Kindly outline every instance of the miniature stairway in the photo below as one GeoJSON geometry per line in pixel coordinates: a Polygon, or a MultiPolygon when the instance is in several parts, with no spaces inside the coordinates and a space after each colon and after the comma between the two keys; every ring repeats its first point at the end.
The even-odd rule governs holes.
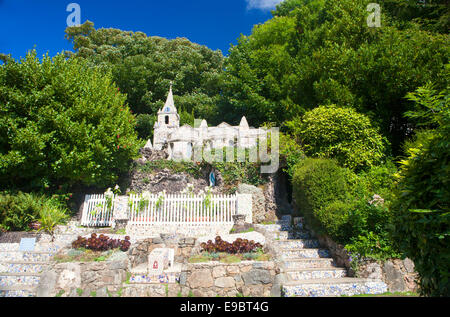
{"type": "Polygon", "coordinates": [[[273,241],[274,248],[281,267],[284,272],[284,281],[282,284],[282,295],[286,297],[297,296],[305,297],[354,295],[361,294],[378,294],[387,292],[387,287],[385,283],[380,280],[376,280],[347,277],[347,269],[338,267],[327,249],[320,248],[319,240],[313,238],[310,234],[304,227],[303,218],[293,229],[291,223],[291,215],[283,216],[277,225],[264,226],[263,230],[266,237],[273,241]]]}
{"type": "MultiPolygon", "coordinates": [[[[42,272],[49,266],[52,258],[66,241],[59,241],[54,243],[46,242],[40,242],[36,243],[34,251],[24,252],[19,250],[19,243],[0,243],[0,297],[31,297],[36,296],[37,287],[39,283],[42,272]]],[[[73,237],[69,236],[66,238],[69,242],[73,237]]]]}

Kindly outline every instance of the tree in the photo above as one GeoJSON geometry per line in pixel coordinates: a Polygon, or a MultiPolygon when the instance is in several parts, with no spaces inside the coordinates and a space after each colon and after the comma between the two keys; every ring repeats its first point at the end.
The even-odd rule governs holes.
{"type": "Polygon", "coordinates": [[[319,105],[336,105],[342,107],[351,107],[369,116],[389,139],[395,155],[400,152],[402,142],[409,133],[409,121],[403,114],[410,109],[412,103],[404,98],[406,94],[431,81],[435,82],[437,90],[446,86],[445,69],[449,54],[448,36],[424,31],[418,24],[411,22],[401,28],[397,20],[382,9],[382,28],[368,28],[367,23],[367,5],[370,0],[344,0],[340,1],[324,0],[283,1],[272,19],[261,25],[255,26],[250,36],[242,36],[237,45],[232,47],[225,65],[225,76],[220,115],[235,123],[243,114],[250,113],[252,122],[257,125],[267,121],[274,122],[278,125],[319,105]]]}
{"type": "Polygon", "coordinates": [[[365,169],[381,163],[385,157],[385,145],[382,137],[372,125],[368,117],[358,113],[354,110],[350,108],[341,108],[333,106],[320,106],[306,113],[301,119],[299,118],[287,122],[286,125],[292,130],[293,134],[303,146],[308,156],[324,158],[332,158],[337,160],[342,166],[357,170],[365,169]]]}
{"type": "Polygon", "coordinates": [[[138,114],[148,114],[156,117],[157,112],[163,105],[169,89],[170,82],[173,81],[176,105],[190,113],[194,111],[195,116],[208,119],[215,119],[217,115],[216,106],[218,96],[220,92],[220,77],[222,72],[223,56],[220,51],[213,51],[204,46],[193,43],[184,38],[169,40],[157,36],[149,37],[141,32],[131,32],[114,29],[95,29],[93,22],[87,21],[82,26],[66,28],[66,38],[72,42],[75,52],[70,54],[71,58],[79,58],[87,60],[91,65],[112,71],[114,80],[122,92],[127,94],[127,101],[132,111],[138,114]]]}
{"type": "Polygon", "coordinates": [[[17,188],[29,190],[42,189],[63,184],[73,185],[78,184],[104,186],[114,184],[119,174],[127,170],[131,159],[135,157],[140,145],[134,130],[135,119],[125,104],[126,96],[120,93],[113,82],[112,75],[90,67],[83,60],[75,59],[66,60],[61,54],[53,58],[44,55],[42,62],[36,57],[36,51],[31,51],[20,61],[11,60],[0,68],[0,182],[3,188],[17,188]]]}
{"type": "Polygon", "coordinates": [[[428,85],[419,89],[414,93],[410,94],[409,98],[416,102],[416,110],[408,115],[434,128],[429,128],[416,133],[415,140],[405,145],[407,158],[401,162],[401,167],[398,181],[397,198],[393,208],[395,215],[395,227],[393,231],[393,235],[400,249],[410,258],[414,261],[416,270],[419,274],[420,280],[420,290],[423,295],[432,296],[450,296],[450,183],[449,179],[450,163],[450,120],[449,93],[448,89],[438,93],[428,85]]]}

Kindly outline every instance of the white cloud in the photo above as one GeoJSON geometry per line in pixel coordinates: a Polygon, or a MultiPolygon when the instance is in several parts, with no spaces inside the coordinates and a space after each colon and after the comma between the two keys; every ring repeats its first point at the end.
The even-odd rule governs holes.
{"type": "Polygon", "coordinates": [[[284,0],[246,0],[247,4],[247,9],[254,9],[267,10],[274,9],[277,4],[283,1],[284,0]]]}

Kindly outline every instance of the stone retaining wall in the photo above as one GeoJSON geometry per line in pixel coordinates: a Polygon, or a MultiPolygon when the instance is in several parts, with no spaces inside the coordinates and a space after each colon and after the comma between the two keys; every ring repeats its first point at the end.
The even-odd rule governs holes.
{"type": "Polygon", "coordinates": [[[238,263],[233,263],[229,264],[217,262],[190,264],[185,266],[180,277],[181,293],[183,297],[190,293],[196,297],[214,297],[219,296],[230,297],[234,297],[239,294],[244,296],[257,297],[267,297],[278,291],[274,285],[275,277],[279,272],[273,261],[262,262],[245,261],[238,263]]]}
{"type": "Polygon", "coordinates": [[[187,263],[188,258],[192,255],[196,240],[195,238],[163,239],[160,237],[153,237],[155,238],[150,238],[139,241],[129,250],[128,254],[130,261],[130,268],[134,268],[143,263],[146,263],[148,259],[148,255],[156,248],[173,248],[175,252],[175,262],[182,263],[187,263]]]}
{"type": "Polygon", "coordinates": [[[128,258],[123,260],[107,262],[71,263],[55,263],[42,275],[37,290],[37,297],[53,297],[57,296],[68,297],[81,297],[94,296],[98,297],[117,296],[120,291],[127,276],[128,258]]]}
{"type": "Polygon", "coordinates": [[[418,275],[414,269],[414,264],[411,260],[407,258],[403,260],[399,259],[391,259],[384,262],[372,260],[365,260],[359,263],[357,271],[355,272],[352,267],[349,255],[342,245],[338,244],[326,235],[316,235],[321,245],[327,248],[336,262],[337,266],[342,266],[348,269],[349,276],[353,276],[363,278],[380,279],[388,285],[388,292],[417,292],[418,288],[417,281],[418,275]]]}

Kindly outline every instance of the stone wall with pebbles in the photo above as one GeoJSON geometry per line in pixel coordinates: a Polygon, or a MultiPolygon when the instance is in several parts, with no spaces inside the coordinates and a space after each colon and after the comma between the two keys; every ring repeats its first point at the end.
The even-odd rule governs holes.
{"type": "Polygon", "coordinates": [[[56,296],[69,297],[75,297],[96,296],[100,297],[115,296],[119,296],[123,284],[127,278],[128,260],[125,256],[121,258],[116,258],[111,261],[82,263],[78,262],[70,263],[54,263],[41,277],[37,290],[37,297],[52,297],[56,296]]]}
{"type": "Polygon", "coordinates": [[[362,278],[380,279],[387,284],[389,292],[417,292],[418,288],[417,281],[418,276],[414,269],[414,264],[411,260],[407,258],[403,260],[399,259],[392,259],[384,262],[372,260],[365,260],[360,263],[356,272],[353,269],[351,265],[350,256],[343,246],[338,244],[327,236],[316,235],[321,245],[327,248],[338,266],[343,266],[347,268],[350,276],[362,278]]]}
{"type": "Polygon", "coordinates": [[[193,296],[200,297],[213,297],[217,296],[232,297],[236,296],[240,294],[244,296],[259,297],[267,297],[279,290],[279,286],[274,286],[275,278],[279,272],[273,261],[262,262],[248,261],[244,261],[239,263],[233,263],[229,264],[217,262],[201,263],[193,263],[186,265],[182,272],[180,277],[181,295],[186,297],[190,292],[193,296]]]}
{"type": "Polygon", "coordinates": [[[173,248],[175,252],[175,262],[182,263],[187,263],[188,258],[191,256],[196,242],[196,238],[184,238],[172,239],[169,237],[165,239],[158,237],[153,237],[138,241],[133,245],[128,252],[128,254],[130,261],[130,267],[134,268],[143,263],[146,263],[148,259],[148,255],[156,248],[173,248]]]}

